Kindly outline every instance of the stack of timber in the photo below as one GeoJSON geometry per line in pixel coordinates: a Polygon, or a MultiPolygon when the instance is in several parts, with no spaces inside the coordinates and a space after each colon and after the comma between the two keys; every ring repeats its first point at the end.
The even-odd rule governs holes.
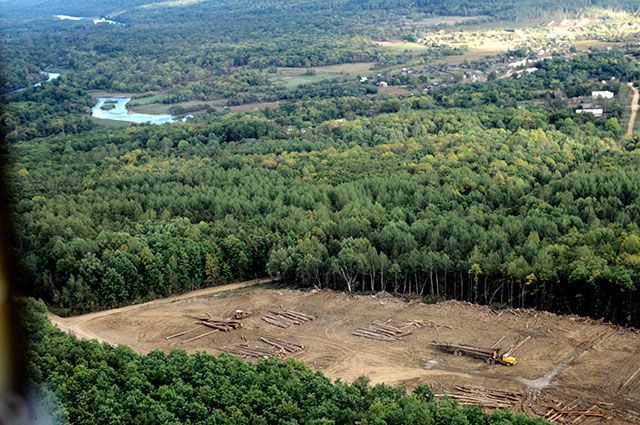
{"type": "Polygon", "coordinates": [[[283,328],[287,328],[293,325],[301,325],[307,322],[315,319],[315,317],[311,315],[291,310],[282,310],[278,311],[272,311],[262,317],[262,320],[270,324],[283,328]]]}
{"type": "Polygon", "coordinates": [[[236,319],[221,319],[203,318],[199,318],[200,324],[210,328],[219,330],[220,331],[227,332],[238,329],[242,327],[242,325],[240,321],[236,319]]]}
{"type": "Polygon", "coordinates": [[[579,399],[570,403],[556,402],[556,404],[544,406],[548,409],[544,415],[545,419],[551,423],[566,424],[578,424],[589,418],[599,418],[599,420],[608,420],[613,418],[607,415],[596,403],[588,408],[584,407],[579,399]]]}
{"type": "Polygon", "coordinates": [[[224,351],[241,356],[244,358],[254,358],[267,359],[275,357],[282,355],[281,350],[274,347],[267,348],[251,346],[244,344],[239,346],[231,347],[227,347],[223,349],[224,351]]]}
{"type": "Polygon", "coordinates": [[[456,401],[462,405],[481,405],[488,408],[509,408],[514,406],[521,402],[524,396],[524,393],[495,389],[489,389],[481,387],[469,386],[463,386],[459,385],[454,387],[453,391],[443,394],[438,394],[439,397],[445,396],[456,401]]]}
{"type": "Polygon", "coordinates": [[[305,347],[301,344],[289,342],[278,339],[273,338],[261,337],[261,340],[265,343],[280,350],[284,353],[295,353],[303,351],[305,347]]]}
{"type": "Polygon", "coordinates": [[[165,339],[168,340],[180,337],[202,328],[203,326],[212,329],[206,332],[180,342],[183,344],[198,340],[211,334],[217,332],[229,332],[238,329],[242,327],[240,320],[236,318],[222,319],[214,319],[208,313],[206,316],[187,316],[197,320],[196,326],[192,328],[178,332],[178,333],[167,336],[165,339]]]}
{"type": "Polygon", "coordinates": [[[387,341],[395,341],[408,335],[412,332],[393,325],[394,324],[377,321],[371,324],[356,330],[353,335],[365,338],[387,341]]]}
{"type": "Polygon", "coordinates": [[[481,347],[463,344],[455,344],[444,342],[439,342],[435,341],[430,344],[445,352],[452,353],[457,356],[468,355],[480,358],[490,358],[494,357],[496,353],[500,352],[500,348],[492,348],[481,347]]]}

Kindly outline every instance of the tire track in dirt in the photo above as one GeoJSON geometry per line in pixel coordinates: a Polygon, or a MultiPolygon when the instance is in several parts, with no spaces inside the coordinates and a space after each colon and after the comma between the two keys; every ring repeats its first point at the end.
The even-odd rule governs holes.
{"type": "MultiPolygon", "coordinates": [[[[255,281],[214,288],[164,300],[71,318],[55,318],[59,327],[107,342],[125,344],[142,353],[157,349],[183,348],[189,352],[202,351],[218,354],[226,348],[244,342],[260,345],[260,337],[267,336],[305,344],[306,350],[295,357],[333,380],[339,378],[348,382],[367,375],[373,384],[384,383],[412,388],[425,383],[441,394],[454,392],[457,385],[510,390],[524,394],[512,407],[529,414],[544,411],[544,405],[561,401],[566,404],[579,398],[586,403],[602,402],[604,411],[632,412],[640,399],[640,372],[622,390],[621,387],[640,365],[640,340],[638,332],[574,316],[561,316],[533,311],[495,314],[485,308],[452,301],[437,304],[407,303],[385,294],[358,296],[326,290],[303,291],[260,288],[221,295],[214,294],[260,283],[255,281]],[[434,340],[466,342],[489,346],[505,336],[509,346],[528,336],[533,338],[518,351],[519,362],[515,368],[491,367],[474,359],[449,356],[433,349],[430,344],[434,340]],[[183,345],[179,339],[167,341],[166,336],[194,326],[191,317],[203,314],[225,317],[236,309],[252,312],[238,332],[222,333],[183,345]],[[390,319],[399,324],[420,320],[436,325],[413,329],[413,334],[395,341],[377,341],[354,336],[353,331],[366,324],[390,319]],[[303,325],[283,329],[264,323],[261,319],[264,314],[276,308],[291,309],[314,315],[316,319],[303,325]],[[533,381],[545,377],[550,381],[535,395],[519,378],[533,381]],[[554,368],[574,354],[580,355],[554,372],[554,368]],[[432,367],[424,367],[427,361],[432,361],[432,367]]],[[[621,417],[620,424],[638,423],[621,417]]]]}
{"type": "Polygon", "coordinates": [[[78,316],[64,318],[50,312],[47,315],[54,325],[64,332],[71,334],[81,339],[94,339],[100,342],[105,342],[109,343],[111,342],[89,330],[88,325],[93,321],[122,313],[133,312],[138,310],[143,311],[153,307],[156,307],[184,300],[208,296],[220,293],[273,282],[273,278],[263,278],[212,287],[166,298],[128,306],[86,314],[78,316]]]}

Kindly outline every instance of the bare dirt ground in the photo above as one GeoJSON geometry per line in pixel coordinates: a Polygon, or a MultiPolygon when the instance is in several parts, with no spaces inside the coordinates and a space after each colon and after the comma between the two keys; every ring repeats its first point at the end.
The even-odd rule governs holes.
{"type": "Polygon", "coordinates": [[[640,107],[639,103],[640,97],[640,93],[638,89],[633,86],[633,83],[629,83],[628,85],[632,91],[633,95],[630,108],[631,108],[631,113],[628,124],[626,134],[628,135],[632,134],[635,126],[636,118],[638,110],[640,107]]]}
{"type": "Polygon", "coordinates": [[[544,416],[556,423],[587,424],[625,424],[640,423],[640,373],[633,374],[640,368],[640,332],[587,319],[526,310],[495,312],[483,307],[452,301],[435,304],[402,301],[387,294],[360,296],[330,291],[275,290],[256,285],[260,280],[214,288],[134,306],[70,318],[49,317],[62,329],[83,338],[93,338],[114,344],[124,344],[143,354],[155,349],[169,350],[177,348],[191,352],[204,351],[216,354],[229,347],[245,343],[254,346],[265,346],[259,339],[264,336],[302,344],[307,348],[294,356],[333,379],[339,378],[350,381],[365,374],[374,383],[384,383],[412,388],[420,384],[427,384],[438,394],[456,396],[462,404],[474,403],[464,395],[470,391],[499,401],[494,407],[508,407],[527,414],[544,416]],[[507,348],[526,338],[531,337],[517,352],[518,364],[513,367],[490,365],[480,360],[443,353],[429,346],[433,340],[491,346],[502,338],[501,347],[507,348]],[[183,342],[212,329],[203,327],[178,338],[167,340],[167,336],[193,328],[196,322],[193,317],[208,314],[215,318],[229,318],[237,308],[252,313],[242,321],[242,328],[231,332],[217,332],[192,342],[183,342]],[[424,327],[411,326],[412,334],[396,341],[380,341],[354,336],[353,331],[374,321],[390,319],[396,326],[423,320],[424,327]],[[313,321],[283,329],[261,321],[262,315],[282,307],[317,316],[313,321]],[[507,391],[511,398],[504,401],[495,391],[507,391]]]}

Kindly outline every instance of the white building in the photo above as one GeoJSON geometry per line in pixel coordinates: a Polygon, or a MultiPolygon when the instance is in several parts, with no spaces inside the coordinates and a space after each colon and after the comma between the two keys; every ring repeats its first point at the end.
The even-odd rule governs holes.
{"type": "Polygon", "coordinates": [[[604,114],[604,110],[601,108],[589,108],[587,109],[577,109],[576,112],[578,114],[589,113],[595,116],[596,117],[602,117],[604,114]]]}
{"type": "Polygon", "coordinates": [[[614,97],[614,93],[610,91],[592,91],[592,95],[591,95],[593,99],[613,99],[614,97]]]}
{"type": "Polygon", "coordinates": [[[519,67],[524,66],[529,62],[527,58],[514,62],[508,64],[508,67],[514,68],[518,68],[519,67]]]}

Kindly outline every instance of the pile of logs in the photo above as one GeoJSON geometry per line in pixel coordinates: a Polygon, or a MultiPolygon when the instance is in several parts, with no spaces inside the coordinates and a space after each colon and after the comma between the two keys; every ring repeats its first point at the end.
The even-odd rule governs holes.
{"type": "Polygon", "coordinates": [[[296,343],[289,342],[273,338],[262,337],[261,341],[270,346],[268,347],[261,347],[251,346],[247,344],[243,344],[235,347],[224,348],[224,351],[244,357],[261,358],[266,359],[276,357],[278,356],[283,357],[288,354],[300,352],[304,349],[303,345],[296,343]]]}
{"type": "Polygon", "coordinates": [[[465,386],[457,385],[452,392],[444,394],[438,394],[439,397],[445,396],[456,401],[461,405],[481,405],[488,408],[508,408],[517,405],[523,398],[523,393],[519,392],[514,392],[497,389],[488,389],[480,387],[470,386],[465,386]]]}
{"type": "Polygon", "coordinates": [[[279,311],[272,311],[262,317],[262,320],[273,325],[283,328],[287,328],[293,325],[301,325],[316,318],[314,316],[303,313],[298,312],[291,310],[281,310],[279,311]]]}
{"type": "Polygon", "coordinates": [[[205,337],[213,333],[222,331],[223,332],[229,332],[238,329],[242,327],[240,320],[236,318],[222,319],[214,319],[209,315],[205,316],[188,316],[197,320],[197,326],[165,337],[166,341],[172,339],[185,335],[199,329],[203,326],[213,329],[206,332],[185,340],[180,343],[185,344],[205,337]]]}
{"type": "Polygon", "coordinates": [[[280,350],[274,347],[262,348],[264,347],[255,347],[244,344],[239,346],[223,348],[223,350],[229,353],[235,354],[243,357],[244,358],[249,358],[247,357],[266,359],[272,358],[278,356],[282,354],[280,350]]]}
{"type": "Polygon", "coordinates": [[[294,353],[302,351],[305,347],[303,345],[289,342],[278,339],[263,337],[260,339],[265,343],[280,350],[284,353],[294,353]]]}
{"type": "Polygon", "coordinates": [[[607,420],[612,418],[607,416],[603,410],[597,405],[593,405],[587,409],[581,406],[580,400],[575,400],[575,401],[567,404],[557,401],[555,405],[546,405],[547,410],[544,416],[546,420],[552,423],[567,423],[576,424],[590,417],[595,417],[607,420]]]}
{"type": "Polygon", "coordinates": [[[242,327],[242,325],[240,321],[236,319],[218,319],[204,318],[200,318],[200,324],[210,328],[219,330],[225,332],[227,332],[238,329],[242,327]]]}
{"type": "Polygon", "coordinates": [[[386,323],[378,321],[356,330],[353,335],[371,339],[387,341],[395,341],[408,335],[411,334],[411,331],[395,326],[390,323],[386,323]]]}

